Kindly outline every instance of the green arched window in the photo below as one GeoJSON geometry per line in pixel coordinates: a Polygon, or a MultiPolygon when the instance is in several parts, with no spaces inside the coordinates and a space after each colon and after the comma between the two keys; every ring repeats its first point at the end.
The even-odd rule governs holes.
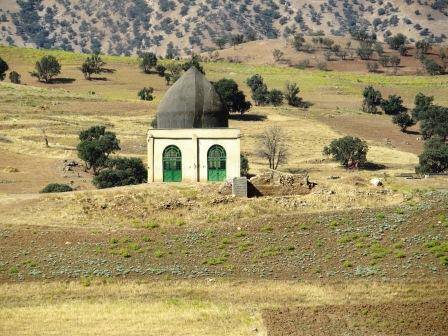
{"type": "Polygon", "coordinates": [[[224,181],[226,178],[226,153],[223,147],[218,145],[214,145],[208,150],[207,159],[208,177],[208,181],[224,181]]]}
{"type": "Polygon", "coordinates": [[[180,149],[177,146],[171,145],[166,147],[163,153],[163,182],[182,182],[182,157],[180,149]]]}

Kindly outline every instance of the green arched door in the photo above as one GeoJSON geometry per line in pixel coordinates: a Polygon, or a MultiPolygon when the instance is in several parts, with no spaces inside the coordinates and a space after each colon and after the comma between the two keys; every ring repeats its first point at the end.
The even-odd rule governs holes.
{"type": "Polygon", "coordinates": [[[163,153],[163,182],[182,182],[182,158],[180,149],[177,146],[171,145],[166,147],[163,153]]]}
{"type": "Polygon", "coordinates": [[[208,166],[207,164],[208,172],[208,181],[224,181],[226,178],[226,153],[223,147],[218,145],[213,145],[208,151],[207,158],[208,166]]]}

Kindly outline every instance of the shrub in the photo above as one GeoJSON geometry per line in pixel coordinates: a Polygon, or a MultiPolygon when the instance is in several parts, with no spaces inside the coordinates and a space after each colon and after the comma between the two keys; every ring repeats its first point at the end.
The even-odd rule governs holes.
{"type": "Polygon", "coordinates": [[[445,172],[448,168],[448,144],[440,138],[433,138],[426,141],[425,144],[423,153],[419,157],[419,166],[416,167],[416,171],[419,173],[440,173],[445,172]]]}
{"type": "Polygon", "coordinates": [[[393,123],[399,126],[401,131],[404,132],[405,132],[407,128],[412,126],[416,124],[416,123],[412,117],[406,112],[403,112],[396,115],[394,115],[393,120],[392,118],[393,123]]]}
{"type": "Polygon", "coordinates": [[[86,58],[81,67],[81,71],[86,79],[90,80],[92,74],[99,74],[103,73],[112,72],[112,70],[104,68],[106,64],[97,53],[88,57],[86,58]]]}
{"type": "Polygon", "coordinates": [[[92,169],[95,176],[99,170],[104,167],[110,154],[120,149],[119,142],[114,132],[106,132],[106,131],[104,126],[94,126],[86,130],[80,132],[79,136],[80,142],[77,146],[78,153],[78,157],[85,162],[87,169],[92,169]]]}
{"type": "Polygon", "coordinates": [[[280,90],[274,89],[268,92],[268,102],[273,105],[276,106],[280,106],[283,102],[283,94],[280,90]]]}
{"type": "Polygon", "coordinates": [[[41,60],[37,61],[35,65],[35,71],[31,72],[31,76],[37,77],[39,81],[43,81],[47,83],[51,82],[52,78],[60,74],[61,67],[58,61],[54,56],[50,55],[46,55],[41,58],[41,60]]]}
{"type": "Polygon", "coordinates": [[[345,136],[345,137],[333,140],[329,145],[324,148],[323,153],[325,155],[331,156],[341,164],[348,168],[357,168],[365,164],[367,160],[366,155],[367,157],[368,148],[367,143],[357,138],[349,136],[345,136]]]}
{"type": "Polygon", "coordinates": [[[367,61],[366,66],[368,70],[368,72],[374,73],[378,72],[379,68],[379,64],[376,62],[368,62],[367,61]]]}
{"type": "Polygon", "coordinates": [[[386,41],[389,45],[391,49],[398,50],[407,43],[407,37],[404,35],[400,33],[399,33],[394,36],[389,37],[386,41]]]}
{"type": "Polygon", "coordinates": [[[247,85],[250,87],[252,94],[252,98],[255,102],[256,105],[263,105],[268,103],[268,90],[266,85],[264,82],[262,77],[258,74],[252,76],[246,80],[247,85]]]}
{"type": "Polygon", "coordinates": [[[358,48],[357,51],[358,56],[363,60],[369,60],[373,54],[374,51],[370,42],[363,41],[358,48]]]}
{"type": "Polygon", "coordinates": [[[243,176],[247,176],[249,171],[249,161],[246,155],[242,153],[240,155],[240,175],[243,176]]]}
{"type": "Polygon", "coordinates": [[[140,184],[146,182],[147,178],[147,170],[140,158],[134,158],[119,157],[117,158],[107,159],[106,168],[93,178],[93,184],[100,189],[120,186],[140,184]]]}
{"type": "Polygon", "coordinates": [[[152,101],[154,98],[153,94],[154,90],[152,87],[143,87],[138,93],[138,97],[142,100],[148,101],[152,101]]]}
{"type": "Polygon", "coordinates": [[[0,57],[0,81],[3,81],[9,68],[8,64],[0,57]]]}
{"type": "Polygon", "coordinates": [[[44,188],[39,192],[41,193],[51,193],[68,192],[73,191],[73,188],[66,184],[53,183],[49,184],[44,188]]]}
{"type": "Polygon", "coordinates": [[[381,93],[377,90],[376,90],[371,86],[369,86],[364,89],[363,94],[364,99],[363,102],[362,109],[364,112],[371,113],[377,113],[377,107],[381,105],[382,101],[382,97],[381,93]]]}
{"type": "Polygon", "coordinates": [[[444,67],[440,65],[435,61],[433,59],[427,58],[423,58],[421,61],[429,75],[433,76],[437,75],[441,75],[444,74],[444,67]]]}
{"type": "Polygon", "coordinates": [[[13,71],[9,73],[9,78],[11,83],[18,84],[22,83],[21,82],[21,78],[20,74],[15,71],[13,71]]]}
{"type": "Polygon", "coordinates": [[[286,100],[289,105],[296,107],[309,108],[310,104],[306,102],[300,97],[299,96],[300,90],[297,84],[288,82],[286,84],[286,91],[284,95],[286,100]]]}
{"type": "Polygon", "coordinates": [[[388,99],[382,100],[381,105],[382,108],[385,113],[385,114],[392,115],[397,115],[399,114],[407,111],[407,108],[402,105],[403,101],[401,97],[396,95],[389,95],[388,99]]]}
{"type": "Polygon", "coordinates": [[[328,66],[326,62],[324,61],[319,61],[317,64],[317,68],[322,71],[326,71],[328,70],[328,66]]]}
{"type": "Polygon", "coordinates": [[[215,89],[221,98],[223,103],[229,112],[234,112],[238,113],[243,114],[251,107],[251,103],[247,101],[245,96],[243,92],[239,89],[237,84],[234,80],[225,78],[220,80],[213,84],[215,89]]]}

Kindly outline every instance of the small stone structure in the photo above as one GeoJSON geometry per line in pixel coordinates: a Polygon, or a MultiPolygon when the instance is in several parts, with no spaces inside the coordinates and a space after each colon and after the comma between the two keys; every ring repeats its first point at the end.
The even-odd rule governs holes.
{"type": "MultiPolygon", "coordinates": [[[[273,170],[267,170],[258,175],[251,178],[248,182],[248,197],[267,196],[277,196],[300,195],[308,194],[315,185],[314,183],[309,181],[308,173],[290,173],[273,170]]],[[[232,194],[232,180],[228,180],[220,188],[219,193],[226,195],[232,194]]]]}

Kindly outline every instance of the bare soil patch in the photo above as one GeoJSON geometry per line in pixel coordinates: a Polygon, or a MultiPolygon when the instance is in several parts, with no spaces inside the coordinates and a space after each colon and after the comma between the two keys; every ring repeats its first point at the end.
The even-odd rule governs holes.
{"type": "Polygon", "coordinates": [[[357,305],[326,306],[271,309],[265,311],[263,317],[270,336],[331,336],[335,335],[392,336],[443,336],[448,334],[448,301],[409,302],[405,303],[395,302],[373,305],[369,304],[357,305]]]}

